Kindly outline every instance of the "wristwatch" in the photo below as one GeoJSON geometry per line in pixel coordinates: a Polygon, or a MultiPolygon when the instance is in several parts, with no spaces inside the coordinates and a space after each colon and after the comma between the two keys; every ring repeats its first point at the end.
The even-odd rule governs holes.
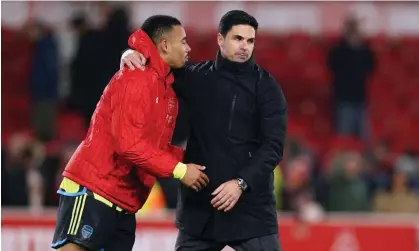
{"type": "Polygon", "coordinates": [[[237,178],[236,180],[238,184],[238,185],[243,192],[245,192],[247,190],[248,186],[248,184],[241,178],[237,178]]]}

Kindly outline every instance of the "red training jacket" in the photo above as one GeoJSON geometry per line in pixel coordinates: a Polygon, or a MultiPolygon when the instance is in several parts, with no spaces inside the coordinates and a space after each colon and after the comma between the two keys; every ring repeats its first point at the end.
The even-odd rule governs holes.
{"type": "Polygon", "coordinates": [[[63,175],[109,200],[122,208],[133,213],[140,209],[145,202],[155,182],[155,177],[171,177],[176,164],[183,159],[183,150],[170,144],[178,111],[178,102],[171,85],[174,79],[173,74],[169,74],[169,65],[162,59],[153,43],[143,31],[139,30],[129,37],[129,45],[134,49],[142,48],[149,52],[148,58],[150,59],[145,71],[137,69],[132,71],[126,68],[116,73],[106,87],[93,115],[86,139],[81,143],[64,170],[63,175]]]}

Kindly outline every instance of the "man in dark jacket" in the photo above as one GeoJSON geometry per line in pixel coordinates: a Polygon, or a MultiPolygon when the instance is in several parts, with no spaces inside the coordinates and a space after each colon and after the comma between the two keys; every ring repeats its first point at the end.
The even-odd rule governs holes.
{"type": "Polygon", "coordinates": [[[34,42],[34,50],[30,83],[30,87],[33,111],[33,126],[36,137],[43,141],[49,141],[54,137],[56,125],[55,126],[56,114],[56,103],[59,98],[58,88],[59,86],[59,52],[55,35],[48,26],[41,22],[36,21],[30,29],[30,37],[34,42]]]}
{"type": "Polygon", "coordinates": [[[104,81],[102,77],[104,70],[107,70],[104,58],[106,57],[104,51],[106,51],[101,32],[92,28],[85,18],[83,14],[78,14],[71,20],[71,26],[77,37],[77,46],[74,57],[71,62],[70,69],[70,75],[71,93],[68,101],[68,105],[70,109],[75,111],[82,115],[85,121],[85,124],[88,129],[90,124],[90,120],[95,109],[97,102],[100,98],[106,85],[111,77],[104,81]],[[98,67],[90,67],[93,65],[98,67]]]}
{"type": "MultiPolygon", "coordinates": [[[[215,61],[208,61],[186,67],[176,72],[174,88],[178,96],[184,99],[188,110],[190,133],[186,149],[185,160],[206,166],[205,172],[211,181],[207,186],[197,193],[181,186],[178,200],[176,224],[180,231],[176,243],[176,251],[199,250],[221,250],[227,245],[236,250],[256,250],[275,251],[280,249],[275,201],[273,193],[273,171],[282,158],[287,120],[287,108],[285,98],[279,85],[267,71],[255,64],[253,57],[253,51],[258,24],[254,17],[242,11],[230,11],[222,17],[219,26],[218,43],[220,48],[215,61]]],[[[132,52],[125,54],[123,62],[131,66],[134,60],[139,68],[144,59],[132,52]]],[[[142,55],[148,55],[147,51],[140,48],[142,55]]]]}
{"type": "Polygon", "coordinates": [[[358,26],[358,22],[354,17],[350,17],[345,21],[343,39],[330,50],[328,57],[328,64],[333,78],[334,100],[334,105],[336,117],[336,129],[337,133],[343,135],[356,136],[366,141],[369,140],[367,120],[366,117],[366,96],[368,79],[371,75],[374,68],[374,53],[362,37],[358,26]]]}

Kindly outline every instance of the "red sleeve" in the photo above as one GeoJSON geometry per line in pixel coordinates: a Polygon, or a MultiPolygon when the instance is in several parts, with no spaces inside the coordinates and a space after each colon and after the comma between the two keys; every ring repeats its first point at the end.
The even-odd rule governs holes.
{"type": "Polygon", "coordinates": [[[152,118],[151,113],[153,112],[151,108],[152,100],[152,86],[158,84],[152,82],[152,78],[147,76],[147,73],[136,70],[131,72],[127,71],[121,71],[119,75],[115,76],[112,86],[111,108],[112,112],[112,133],[117,153],[124,158],[155,177],[172,177],[174,168],[179,161],[174,156],[168,152],[162,151],[156,144],[152,144],[147,136],[146,128],[150,128],[149,123],[153,123],[146,118],[152,118]]]}
{"type": "Polygon", "coordinates": [[[184,157],[184,150],[180,147],[173,145],[169,145],[168,150],[179,162],[182,162],[184,157]]]}

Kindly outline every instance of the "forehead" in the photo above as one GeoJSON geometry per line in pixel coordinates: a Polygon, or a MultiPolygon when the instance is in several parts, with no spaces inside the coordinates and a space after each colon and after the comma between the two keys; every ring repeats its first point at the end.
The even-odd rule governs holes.
{"type": "Polygon", "coordinates": [[[170,36],[175,39],[184,39],[182,38],[186,37],[186,32],[184,28],[180,25],[176,25],[175,27],[174,25],[170,32],[170,36]]]}
{"type": "Polygon", "coordinates": [[[228,33],[227,35],[230,36],[240,36],[244,38],[244,39],[248,39],[255,38],[255,34],[256,32],[254,28],[252,26],[248,25],[236,25],[232,27],[232,28],[228,33]]]}

